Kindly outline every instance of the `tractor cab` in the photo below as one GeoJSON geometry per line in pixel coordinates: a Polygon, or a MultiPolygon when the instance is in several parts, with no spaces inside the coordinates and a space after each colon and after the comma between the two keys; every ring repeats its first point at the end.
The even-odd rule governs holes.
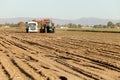
{"type": "Polygon", "coordinates": [[[54,28],[52,23],[51,22],[47,22],[49,23],[46,23],[47,32],[49,33],[52,32],[54,33],[54,28]]]}
{"type": "Polygon", "coordinates": [[[53,21],[49,19],[45,19],[41,21],[41,25],[42,25],[40,29],[40,32],[43,33],[54,33],[55,31],[54,23],[51,22],[53,21]]]}

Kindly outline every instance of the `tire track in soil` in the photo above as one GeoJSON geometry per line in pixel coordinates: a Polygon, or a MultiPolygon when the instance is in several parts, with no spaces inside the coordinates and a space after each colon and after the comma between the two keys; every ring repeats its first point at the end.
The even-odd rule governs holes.
{"type": "Polygon", "coordinates": [[[10,74],[6,71],[5,67],[1,64],[1,61],[0,64],[0,80],[9,80],[10,78],[10,74]]]}
{"type": "MultiPolygon", "coordinates": [[[[30,76],[29,77],[33,79],[31,80],[34,80],[34,78],[29,75],[21,68],[15,63],[16,62],[12,60],[12,62],[24,73],[28,75],[26,76],[30,76]]],[[[33,59],[32,57],[31,59],[33,59]]],[[[47,79],[49,79],[48,77],[47,79]]]]}
{"type": "MultiPolygon", "coordinates": [[[[40,44],[38,44],[33,42],[25,41],[28,42],[30,44],[39,45],[40,46],[51,50],[52,49],[58,52],[62,52],[67,53],[64,51],[60,50],[56,50],[53,48],[49,46],[50,47],[40,44]]],[[[75,55],[78,56],[80,55],[75,55]]],[[[72,55],[73,55],[73,54],[72,53],[72,55]]]]}
{"type": "MultiPolygon", "coordinates": [[[[65,61],[61,63],[63,63],[66,62],[66,59],[73,60],[76,62],[77,61],[78,63],[77,64],[79,64],[81,62],[81,60],[84,60],[84,63],[88,64],[88,65],[83,65],[85,68],[86,66],[93,67],[95,69],[104,71],[103,70],[110,69],[111,72],[116,71],[119,73],[119,69],[116,70],[116,67],[114,67],[105,63],[100,62],[98,63],[98,61],[90,58],[90,59],[82,56],[79,56],[79,57],[78,56],[72,56],[72,59],[70,57],[67,56],[67,57],[64,56],[64,57],[61,58],[57,57],[57,59],[56,59],[56,57],[55,57],[55,60],[60,59],[64,60],[65,59],[65,61]],[[62,59],[62,58],[64,58],[64,59],[62,59]],[[90,65],[90,63],[92,64],[90,65]],[[111,71],[112,69],[113,71],[111,71]],[[77,57],[75,58],[75,57],[77,57]],[[65,58],[64,58],[65,57],[65,58]],[[87,63],[86,63],[87,62],[87,63]]],[[[109,80],[112,80],[112,79],[109,79],[109,80]]],[[[50,55],[49,57],[51,57],[50,55]]],[[[79,65],[80,66],[81,64],[79,65]]],[[[86,70],[87,71],[87,69],[86,70]]],[[[104,79],[104,77],[103,78],[104,79]]],[[[59,61],[59,60],[58,60],[59,61]]],[[[66,64],[66,63],[65,63],[66,64]]],[[[106,80],[107,80],[107,79],[106,80]]],[[[119,79],[118,80],[119,80],[119,79]]]]}
{"type": "MultiPolygon", "coordinates": [[[[70,38],[61,39],[61,42],[60,40],[43,40],[39,41],[37,40],[37,37],[40,35],[35,36],[35,39],[33,39],[38,41],[38,42],[33,41],[29,40],[28,41],[29,37],[25,39],[19,39],[22,38],[23,36],[24,35],[18,36],[21,38],[16,38],[18,37],[13,33],[11,37],[11,35],[8,37],[2,36],[4,37],[0,37],[1,40],[2,38],[1,46],[3,46],[7,51],[12,53],[6,53],[6,57],[9,57],[9,61],[17,67],[17,69],[21,71],[21,69],[23,70],[22,73],[23,73],[30,77],[31,76],[31,79],[35,79],[33,74],[32,73],[30,74],[32,75],[28,74],[30,69],[30,71],[33,71],[36,75],[40,76],[41,72],[39,73],[36,71],[38,70],[37,67],[32,65],[34,63],[35,63],[34,60],[40,62],[42,62],[41,68],[46,68],[49,72],[49,68],[47,67],[43,67],[47,64],[54,66],[53,74],[57,73],[56,71],[64,72],[66,71],[67,75],[69,72],[69,75],[72,74],[75,76],[79,76],[80,77],[84,80],[94,79],[95,80],[100,79],[107,80],[106,77],[102,77],[101,75],[97,75],[100,73],[93,73],[88,69],[84,70],[82,67],[87,65],[81,64],[80,65],[81,60],[85,61],[85,63],[89,63],[92,64],[87,66],[91,66],[95,68],[100,68],[101,70],[104,69],[109,71],[111,70],[117,73],[118,72],[120,71],[120,67],[115,65],[114,63],[111,63],[108,61],[103,60],[106,58],[107,59],[109,58],[111,62],[115,58],[116,61],[119,61],[119,52],[118,52],[120,47],[119,45],[106,43],[97,42],[89,41],[85,41],[77,40],[75,41],[70,38]],[[20,50],[20,48],[22,52],[26,52],[23,54],[28,57],[22,57],[20,54],[16,53],[14,55],[14,50],[10,50],[10,46],[14,46],[15,49],[15,46],[17,50],[20,50]],[[68,50],[66,52],[66,49],[71,49],[74,51],[75,49],[79,49],[83,50],[83,49],[87,50],[88,48],[88,51],[83,52],[87,54],[81,54],[77,50],[75,53],[68,50]],[[33,48],[36,48],[42,50],[43,53],[39,53],[42,52],[33,48]],[[47,62],[44,63],[44,62],[46,58],[47,62]],[[94,47],[91,46],[95,46],[95,49],[91,49],[94,48],[94,47]],[[48,53],[49,54],[44,54],[44,53],[48,53]],[[75,46],[76,48],[73,47],[75,46]],[[66,48],[61,48],[64,47],[66,48]],[[110,48],[111,50],[108,49],[110,48]],[[34,53],[31,52],[33,51],[34,53]],[[40,58],[42,59],[37,59],[40,58]],[[77,65],[74,64],[76,63],[77,65]],[[23,65],[25,66],[20,66],[23,65]],[[83,75],[85,76],[80,76],[83,75]],[[53,43],[54,41],[55,43],[53,43]],[[113,54],[113,58],[112,56],[113,54]],[[77,64],[78,62],[79,64],[77,64]],[[29,70],[27,70],[28,68],[29,70]],[[55,69],[55,73],[54,72],[55,69]],[[15,41],[16,40],[18,41],[15,41]],[[3,44],[4,43],[6,44],[3,44]],[[111,47],[108,47],[109,46],[111,47]],[[47,51],[44,51],[45,50],[47,51]],[[60,60],[61,59],[63,60],[60,60]],[[57,62],[54,62],[55,61],[57,62]],[[66,69],[67,68],[69,69],[66,69]]],[[[60,74],[57,74],[61,80],[66,78],[69,76],[60,76],[60,74]]],[[[42,75],[44,76],[44,78],[50,75],[50,74],[46,76],[44,74],[46,73],[42,72],[42,75]]],[[[44,37],[48,37],[51,38],[51,36],[47,35],[44,37]]],[[[117,80],[119,80],[120,79],[113,77],[117,80]]],[[[93,69],[97,72],[99,70],[93,69]]],[[[48,79],[49,80],[51,78],[46,78],[46,80],[48,79]]],[[[40,64],[41,63],[37,63],[35,64],[40,64]]],[[[4,66],[3,64],[2,62],[2,66],[4,66]]],[[[109,78],[112,80],[114,79],[109,78]]],[[[33,36],[32,34],[31,38],[33,36]]],[[[43,38],[44,36],[44,35],[42,36],[43,38]]],[[[7,69],[6,66],[5,69],[7,69]]],[[[54,38],[53,36],[52,38],[54,38]]],[[[8,72],[9,74],[9,71],[8,72]]]]}
{"type": "MultiPolygon", "coordinates": [[[[41,61],[41,60],[36,58],[37,56],[33,58],[33,56],[36,56],[34,54],[29,54],[29,57],[31,57],[35,62],[37,61],[37,62],[40,60],[40,62],[39,63],[42,63],[42,66],[41,67],[46,69],[50,69],[48,67],[45,67],[45,65],[44,65],[45,63],[48,65],[49,64],[50,65],[49,63],[51,62],[48,63],[48,62],[46,63],[46,62],[44,62],[45,61],[45,59],[44,60],[42,59],[42,62],[41,61]],[[30,55],[32,55],[30,56],[30,55]]],[[[32,69],[35,70],[36,72],[37,68],[33,67],[34,65],[30,65],[30,64],[28,64],[29,61],[27,60],[27,64],[28,64],[28,66],[30,66],[32,69]]],[[[40,73],[38,72],[40,74],[45,77],[46,74],[48,74],[47,73],[44,75],[44,73],[42,75],[41,72],[40,73]]],[[[53,69],[51,69],[52,71],[57,71],[55,69],[53,70],[53,69]]],[[[51,75],[50,78],[48,76],[47,79],[49,78],[49,79],[51,79],[51,75]]],[[[53,73],[55,75],[56,73],[53,73]]],[[[58,80],[57,78],[56,80],[58,80]]],[[[50,61],[50,60],[49,60],[50,61]]],[[[53,62],[53,61],[52,61],[53,62]]],[[[57,65],[57,64],[56,64],[57,65]]],[[[73,74],[73,73],[72,73],[73,74]]]]}
{"type": "MultiPolygon", "coordinates": [[[[101,50],[100,47],[95,49],[96,50],[98,51],[96,52],[100,56],[108,57],[113,59],[120,60],[120,58],[119,57],[120,55],[119,55],[120,53],[119,52],[111,51],[110,50],[106,50],[102,48],[101,50]],[[114,55],[115,54],[115,55],[114,55]],[[113,56],[114,55],[114,56],[113,56]]],[[[56,44],[56,43],[50,43],[59,46],[67,48],[66,47],[68,48],[67,46],[69,45],[64,46],[63,44],[65,44],[65,42],[64,43],[62,42],[62,45],[61,44],[56,44]]],[[[90,47],[82,46],[82,49],[84,47],[89,49],[90,47]]],[[[69,46],[69,48],[73,48],[73,47],[69,46]]],[[[92,51],[94,54],[95,52],[92,51]]],[[[69,41],[68,41],[69,42],[69,41]]],[[[61,43],[61,42],[60,43],[61,43]]],[[[94,45],[93,45],[94,46],[94,45]]],[[[79,46],[80,47],[80,46],[79,46]]]]}
{"type": "MultiPolygon", "coordinates": [[[[29,41],[28,43],[30,43],[29,41]]],[[[32,44],[34,44],[33,42],[32,44]]],[[[50,47],[49,49],[51,49],[50,47]]],[[[38,44],[37,43],[37,45],[38,45],[38,44]]],[[[42,45],[42,47],[43,47],[43,46],[42,45]]],[[[45,47],[45,46],[44,45],[44,47],[45,47]]],[[[48,47],[47,46],[47,48],[48,48],[48,47]]]]}
{"type": "Polygon", "coordinates": [[[75,71],[88,77],[94,80],[100,80],[100,79],[104,80],[106,79],[104,79],[98,75],[92,73],[91,75],[91,72],[84,71],[84,70],[69,64],[64,62],[65,61],[57,60],[56,59],[57,62],[65,66],[66,66],[75,71]],[[99,78],[99,77],[100,77],[101,78],[99,78]]]}
{"type": "Polygon", "coordinates": [[[10,58],[3,53],[2,53],[0,57],[1,64],[2,68],[4,71],[4,72],[8,78],[8,80],[25,80],[23,79],[29,80],[29,77],[24,76],[24,74],[22,74],[18,68],[19,67],[17,67],[12,63],[10,58]]]}
{"type": "MultiPolygon", "coordinates": [[[[118,54],[118,52],[114,52],[114,51],[103,50],[103,49],[102,50],[101,49],[96,49],[97,50],[97,52],[94,52],[92,50],[88,52],[91,52],[91,54],[94,53],[94,55],[96,55],[96,53],[100,56],[108,57],[113,59],[119,60],[120,59],[119,57],[119,55],[117,55],[118,54]],[[112,55],[115,53],[115,56],[112,55]],[[102,52],[100,53],[100,52],[102,52]],[[104,53],[103,52],[104,52],[104,53]],[[117,55],[117,56],[116,55],[117,55]]],[[[53,44],[53,43],[52,43],[53,44]]],[[[56,44],[55,45],[56,45],[56,44]]]]}
{"type": "MultiPolygon", "coordinates": [[[[27,69],[25,71],[23,67],[22,69],[17,63],[16,63],[14,59],[12,59],[13,57],[11,58],[11,62],[22,72],[20,73],[24,73],[27,77],[31,78],[28,80],[37,80],[37,79],[39,80],[40,78],[41,77],[38,78],[38,76],[36,76],[34,72],[31,76],[29,73],[29,71],[26,71],[28,69],[32,72],[33,72],[31,68],[31,71],[27,66],[27,69]],[[34,73],[34,77],[33,76],[34,73]],[[36,78],[35,79],[35,77],[36,77],[36,78]]],[[[5,40],[10,43],[12,44],[7,45],[9,46],[13,45],[15,44],[13,44],[7,40],[4,38],[4,40],[5,40]]],[[[26,50],[20,47],[17,47],[24,50],[26,50]]],[[[6,55],[10,57],[10,55],[8,54],[6,55]]],[[[10,78],[10,75],[7,76],[10,78]]],[[[12,51],[8,49],[10,52],[12,51]]],[[[5,44],[4,47],[6,48],[5,44]]],[[[26,80],[28,79],[23,78],[26,80]]],[[[11,55],[13,56],[15,55],[11,55]]],[[[22,78],[21,80],[23,80],[22,78]]],[[[17,45],[15,45],[15,46],[16,46],[17,45]]],[[[22,62],[21,61],[21,63],[22,63],[22,62]]],[[[8,73],[8,72],[7,71],[7,73],[8,73]]],[[[41,80],[42,80],[43,79],[41,79],[41,80]]]]}
{"type": "MultiPolygon", "coordinates": [[[[88,43],[88,41],[87,42],[84,42],[85,44],[87,44],[87,46],[84,46],[84,45],[80,45],[81,43],[80,42],[83,42],[83,41],[80,41],[79,44],[75,45],[75,44],[72,44],[75,43],[75,39],[74,42],[71,41],[72,43],[69,43],[70,41],[68,41],[67,42],[65,40],[61,40],[61,41],[55,41],[54,39],[53,41],[41,41],[41,42],[45,42],[50,44],[53,44],[60,47],[65,47],[66,48],[67,47],[67,48],[74,48],[74,47],[78,46],[78,48],[77,49],[80,49],[82,47],[82,48],[87,48],[87,49],[90,49],[91,46],[88,45],[88,44],[90,44],[90,43],[88,43]],[[64,44],[69,44],[69,45],[64,45],[64,44]],[[74,46],[70,46],[70,45],[74,45],[74,46]],[[60,43],[59,45],[58,43],[60,43]],[[58,43],[55,42],[58,42],[58,43]]],[[[96,48],[96,50],[100,51],[100,50],[110,54],[109,54],[114,57],[113,54],[115,54],[115,55],[120,54],[119,51],[118,52],[113,51],[114,50],[114,48],[112,48],[112,51],[109,49],[109,50],[103,48],[103,47],[107,47],[105,46],[107,43],[103,45],[102,42],[101,45],[98,45],[98,48],[96,48]]],[[[18,38],[14,37],[14,38],[19,40],[18,38]]],[[[94,46],[98,44],[94,44],[92,46],[94,46]]],[[[93,43],[97,43],[97,42],[93,42],[93,43]]],[[[23,42],[26,42],[23,40],[23,42]]],[[[33,46],[35,43],[33,43],[33,46]]],[[[109,44],[107,46],[112,44],[109,44]]],[[[120,47],[118,48],[120,50],[120,47]]],[[[68,40],[70,40],[69,38],[68,40]]],[[[118,56],[119,57],[119,55],[118,56]]],[[[22,41],[22,40],[21,40],[22,41]]],[[[31,43],[32,44],[32,43],[31,43]]],[[[100,43],[99,43],[100,44],[100,43]]],[[[116,45],[115,46],[116,46],[116,45]]],[[[108,47],[109,48],[109,47],[108,47]]],[[[75,49],[76,49],[76,48],[75,49]]]]}
{"type": "Polygon", "coordinates": [[[40,75],[39,75],[31,68],[20,60],[16,58],[15,58],[13,59],[12,60],[13,64],[17,66],[17,68],[20,68],[18,69],[32,80],[43,80],[40,75]],[[15,59],[15,60],[14,61],[14,59],[15,59]]]}
{"type": "MultiPolygon", "coordinates": [[[[27,42],[31,44],[31,43],[34,44],[36,43],[25,41],[27,42]]],[[[53,48],[45,47],[51,49],[53,48]]],[[[41,46],[44,47],[46,46],[41,46]]],[[[38,44],[37,43],[37,45],[38,45],[38,44]]],[[[61,51],[60,50],[60,52],[61,52],[61,51]]],[[[62,50],[62,52],[63,52],[63,51],[62,50]]],[[[92,59],[92,61],[93,61],[93,60],[92,59]]]]}

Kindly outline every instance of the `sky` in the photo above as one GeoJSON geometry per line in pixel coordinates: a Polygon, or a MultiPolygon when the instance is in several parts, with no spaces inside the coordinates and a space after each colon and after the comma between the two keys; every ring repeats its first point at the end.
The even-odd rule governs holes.
{"type": "Polygon", "coordinates": [[[22,17],[26,17],[43,18],[51,18],[68,19],[73,19],[86,18],[90,17],[106,19],[120,19],[120,0],[0,0],[0,18],[7,18],[22,17]]]}

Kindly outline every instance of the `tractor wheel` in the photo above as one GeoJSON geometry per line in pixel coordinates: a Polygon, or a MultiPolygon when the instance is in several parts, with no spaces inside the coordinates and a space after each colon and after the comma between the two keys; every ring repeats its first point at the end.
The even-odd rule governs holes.
{"type": "Polygon", "coordinates": [[[43,33],[43,29],[40,29],[40,33],[43,33]]]}

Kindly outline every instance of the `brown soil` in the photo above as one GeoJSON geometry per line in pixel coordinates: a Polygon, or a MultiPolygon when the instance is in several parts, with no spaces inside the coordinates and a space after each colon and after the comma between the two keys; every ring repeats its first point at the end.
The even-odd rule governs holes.
{"type": "Polygon", "coordinates": [[[54,33],[26,33],[23,31],[19,31],[16,29],[0,29],[0,80],[120,80],[120,34],[110,33],[105,33],[79,32],[75,32],[59,31],[53,34],[54,33]]]}

